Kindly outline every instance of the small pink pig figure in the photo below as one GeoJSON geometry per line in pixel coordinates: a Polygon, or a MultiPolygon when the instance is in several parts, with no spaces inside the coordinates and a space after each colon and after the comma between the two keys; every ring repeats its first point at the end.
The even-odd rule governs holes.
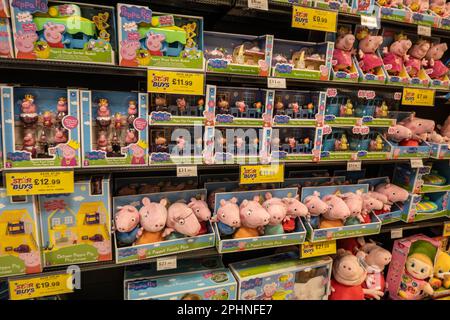
{"type": "Polygon", "coordinates": [[[145,164],[145,150],[140,146],[136,144],[132,144],[129,148],[131,151],[131,164],[133,164],[138,165],[145,164]]]}
{"type": "Polygon", "coordinates": [[[67,133],[66,129],[56,128],[55,127],[54,141],[56,144],[65,143],[66,143],[68,139],[67,134],[67,133]]]}
{"type": "Polygon", "coordinates": [[[398,203],[398,202],[402,203],[406,201],[408,199],[409,195],[408,191],[402,188],[390,183],[383,183],[376,186],[375,191],[380,193],[386,196],[388,200],[388,204],[392,205],[394,203],[398,203]]]}
{"type": "Polygon", "coordinates": [[[143,206],[139,209],[140,224],[142,228],[142,233],[136,241],[135,244],[138,245],[159,242],[163,241],[163,230],[166,225],[167,217],[168,213],[166,207],[167,203],[167,199],[164,198],[159,201],[161,202],[153,202],[147,197],[143,197],[142,202],[143,206]]]}
{"type": "Polygon", "coordinates": [[[136,58],[137,54],[137,50],[141,47],[139,41],[129,40],[123,40],[120,44],[120,65],[122,66],[133,67],[137,67],[138,63],[136,58]]]}
{"type": "Polygon", "coordinates": [[[97,140],[97,150],[103,151],[106,152],[108,148],[108,142],[105,133],[99,133],[97,140]]]}
{"type": "Polygon", "coordinates": [[[37,107],[34,101],[34,96],[27,94],[22,101],[21,106],[20,120],[24,123],[24,127],[29,128],[34,126],[39,119],[37,112],[37,107]]]}
{"type": "Polygon", "coordinates": [[[408,53],[409,53],[409,57],[408,61],[406,61],[405,65],[409,75],[412,77],[416,77],[423,66],[427,66],[428,62],[425,58],[426,55],[431,46],[429,41],[422,39],[416,43],[412,46],[408,53]]]}
{"type": "Polygon", "coordinates": [[[58,98],[57,107],[56,105],[57,112],[56,119],[58,122],[60,124],[65,116],[67,115],[68,111],[67,98],[63,97],[59,97],[61,98],[58,98]]]}
{"type": "Polygon", "coordinates": [[[53,48],[64,48],[63,39],[63,34],[65,30],[65,26],[62,24],[56,24],[52,22],[48,22],[44,24],[44,37],[49,46],[53,48]]]}
{"type": "Polygon", "coordinates": [[[239,112],[244,113],[246,108],[246,105],[244,101],[240,100],[241,101],[236,101],[236,103],[235,104],[239,111],[239,112]]]}
{"type": "Polygon", "coordinates": [[[32,60],[36,59],[36,55],[34,51],[34,44],[38,39],[38,35],[34,32],[24,32],[20,30],[14,36],[15,40],[14,43],[16,50],[16,58],[21,59],[32,59],[32,60]]]}
{"type": "Polygon", "coordinates": [[[125,138],[125,143],[128,145],[134,143],[136,143],[138,139],[137,134],[137,132],[135,130],[131,129],[132,130],[127,130],[127,132],[125,138]]]}
{"type": "Polygon", "coordinates": [[[335,72],[340,71],[349,72],[351,67],[353,64],[352,60],[352,56],[356,50],[353,48],[355,40],[355,36],[350,33],[341,32],[337,39],[335,44],[335,48],[333,54],[333,68],[335,72]]]}
{"type": "Polygon", "coordinates": [[[195,198],[191,198],[191,200],[187,207],[191,208],[194,212],[194,213],[199,221],[201,226],[201,228],[198,234],[205,234],[208,232],[206,222],[210,220],[211,218],[211,212],[208,207],[207,203],[203,200],[199,200],[195,198]]]}
{"type": "Polygon", "coordinates": [[[150,32],[149,32],[147,36],[146,43],[147,48],[151,56],[163,56],[162,47],[163,49],[163,43],[165,40],[165,35],[161,34],[157,34],[150,32]]]}
{"type": "Polygon", "coordinates": [[[76,155],[76,150],[72,147],[66,144],[62,144],[58,146],[62,153],[61,166],[64,167],[75,167],[77,166],[76,155]]]}
{"type": "Polygon", "coordinates": [[[262,206],[259,202],[259,196],[255,195],[252,200],[244,199],[240,205],[240,212],[241,226],[236,232],[233,236],[233,238],[243,238],[256,237],[260,235],[259,229],[260,229],[269,223],[270,219],[270,215],[262,206]]]}
{"type": "Polygon", "coordinates": [[[383,61],[377,53],[378,48],[382,44],[383,40],[382,36],[376,36],[366,33],[360,32],[366,34],[359,42],[359,65],[364,73],[369,73],[374,74],[377,68],[381,67],[383,65],[383,61]]]}
{"type": "Polygon", "coordinates": [[[163,233],[163,237],[173,236],[167,239],[171,239],[173,237],[179,237],[179,235],[174,235],[171,233],[176,233],[190,237],[198,235],[201,228],[200,224],[192,209],[188,207],[185,203],[174,203],[168,208],[167,227],[163,233]]]}
{"type": "Polygon", "coordinates": [[[226,235],[231,235],[241,226],[241,222],[239,210],[239,206],[237,204],[237,198],[234,197],[229,200],[220,199],[220,206],[215,216],[211,218],[211,222],[217,222],[217,227],[221,235],[228,236],[226,235]]]}
{"type": "Polygon", "coordinates": [[[137,237],[141,236],[142,232],[139,226],[140,216],[138,210],[134,206],[128,205],[118,207],[119,211],[115,213],[114,223],[115,221],[116,238],[120,246],[125,246],[132,245],[135,241],[137,237]]]}
{"type": "Polygon", "coordinates": [[[339,197],[333,194],[323,196],[322,200],[328,205],[328,209],[323,216],[325,219],[330,220],[341,220],[343,223],[351,214],[350,210],[344,201],[339,197]]]}
{"type": "Polygon", "coordinates": [[[443,80],[444,76],[448,74],[449,69],[441,60],[445,52],[448,48],[447,44],[446,42],[438,44],[433,44],[426,54],[426,58],[429,62],[429,66],[430,68],[426,71],[431,79],[436,79],[443,80]]]}
{"type": "Polygon", "coordinates": [[[279,198],[273,197],[271,193],[267,192],[265,196],[266,201],[263,202],[262,207],[266,209],[270,216],[269,222],[264,228],[264,235],[269,235],[284,234],[284,230],[282,224],[286,217],[287,211],[287,207],[285,203],[279,198]]]}
{"type": "Polygon", "coordinates": [[[412,42],[405,38],[400,38],[392,43],[389,48],[385,47],[383,50],[384,55],[383,62],[389,74],[394,76],[398,76],[401,71],[402,71],[404,66],[404,62],[408,60],[407,52],[412,47],[412,42]]]}
{"type": "Polygon", "coordinates": [[[320,193],[314,190],[313,195],[308,196],[304,199],[304,203],[306,206],[310,215],[313,216],[319,216],[325,214],[328,210],[328,204],[323,201],[320,197],[320,193]]]}
{"type": "Polygon", "coordinates": [[[27,132],[23,138],[23,146],[22,150],[31,153],[31,157],[35,159],[37,151],[35,145],[36,143],[35,138],[33,134],[29,132],[28,134],[27,132]]]}

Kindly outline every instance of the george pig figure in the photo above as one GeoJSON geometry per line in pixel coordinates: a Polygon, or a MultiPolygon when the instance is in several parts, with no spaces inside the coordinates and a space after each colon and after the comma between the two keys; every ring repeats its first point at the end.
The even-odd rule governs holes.
{"type": "Polygon", "coordinates": [[[215,216],[211,218],[211,222],[217,222],[217,227],[221,235],[226,235],[224,236],[232,235],[241,224],[239,212],[239,207],[237,204],[237,198],[234,197],[229,200],[223,200],[225,199],[220,200],[220,206],[215,216]]]}
{"type": "Polygon", "coordinates": [[[266,201],[263,202],[263,207],[266,209],[270,216],[270,220],[268,224],[264,228],[264,234],[269,235],[284,234],[284,231],[282,223],[285,220],[287,212],[287,207],[285,203],[279,198],[273,197],[271,193],[267,192],[265,196],[266,201]]]}
{"type": "Polygon", "coordinates": [[[115,221],[116,238],[118,242],[119,246],[124,246],[131,245],[135,242],[136,238],[142,234],[142,231],[139,226],[140,218],[138,210],[134,206],[128,205],[118,207],[119,211],[115,214],[114,223],[115,221]]]}

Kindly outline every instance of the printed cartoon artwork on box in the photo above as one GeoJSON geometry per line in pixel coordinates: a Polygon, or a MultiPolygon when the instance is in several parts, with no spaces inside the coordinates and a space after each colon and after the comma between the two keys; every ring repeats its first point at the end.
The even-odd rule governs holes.
{"type": "Polygon", "coordinates": [[[0,18],[9,18],[10,16],[10,12],[9,7],[8,0],[0,0],[0,18]]]}
{"type": "Polygon", "coordinates": [[[112,260],[112,254],[110,233],[111,227],[109,178],[100,176],[95,176],[90,179],[75,182],[75,189],[73,194],[39,195],[40,222],[42,237],[42,245],[44,256],[44,266],[54,266],[112,260]]]}
{"type": "Polygon", "coordinates": [[[49,89],[25,87],[2,87],[3,123],[3,134],[11,138],[4,142],[5,168],[11,169],[28,168],[63,168],[80,166],[80,154],[79,103],[78,90],[49,89]]]}
{"type": "Polygon", "coordinates": [[[114,64],[116,47],[115,32],[115,19],[114,8],[110,7],[85,4],[52,1],[14,0],[11,4],[11,16],[14,36],[15,56],[19,59],[33,59],[84,62],[106,64],[114,64]]]}
{"type": "Polygon", "coordinates": [[[5,18],[0,18],[0,58],[13,58],[14,56],[12,40],[12,36],[10,27],[9,20],[5,18]]]}

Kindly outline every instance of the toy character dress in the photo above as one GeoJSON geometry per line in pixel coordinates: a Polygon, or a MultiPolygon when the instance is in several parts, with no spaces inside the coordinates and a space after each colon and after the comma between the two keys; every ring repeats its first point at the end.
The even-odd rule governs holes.
{"type": "Polygon", "coordinates": [[[408,70],[409,75],[415,77],[418,73],[420,70],[422,65],[421,63],[421,59],[413,58],[415,57],[410,57],[408,61],[405,64],[406,67],[409,68],[409,72],[408,70]]]}
{"type": "Polygon", "coordinates": [[[389,73],[393,74],[397,74],[401,72],[403,65],[403,58],[398,56],[391,52],[389,52],[384,56],[383,61],[386,66],[390,65],[390,70],[388,67],[386,68],[389,73]]]}
{"type": "Polygon", "coordinates": [[[439,60],[437,60],[433,62],[435,63],[431,69],[432,71],[429,75],[431,79],[440,79],[444,77],[448,72],[450,70],[439,60]]]}
{"type": "Polygon", "coordinates": [[[335,280],[333,278],[331,281],[331,286],[333,289],[329,297],[329,300],[363,300],[365,299],[363,289],[361,285],[357,286],[348,286],[341,284],[335,280]]]}
{"type": "Polygon", "coordinates": [[[334,59],[337,63],[335,64],[335,68],[339,70],[350,68],[352,64],[352,56],[350,51],[346,51],[339,49],[334,49],[333,56],[333,61],[334,59]]]}
{"type": "Polygon", "coordinates": [[[362,70],[366,73],[375,69],[376,68],[380,67],[383,63],[383,61],[377,54],[373,53],[365,53],[362,59],[359,64],[362,70]]]}

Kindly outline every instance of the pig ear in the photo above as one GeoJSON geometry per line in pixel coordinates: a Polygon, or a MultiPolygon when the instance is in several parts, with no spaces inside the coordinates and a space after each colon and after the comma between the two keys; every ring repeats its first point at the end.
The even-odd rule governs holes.
{"type": "Polygon", "coordinates": [[[366,255],[367,255],[366,253],[362,251],[358,251],[356,254],[356,257],[361,259],[365,259],[366,255]]]}
{"type": "Polygon", "coordinates": [[[327,201],[331,199],[332,197],[332,195],[327,195],[322,198],[323,201],[327,201]]]}
{"type": "Polygon", "coordinates": [[[161,34],[156,35],[158,36],[158,38],[161,42],[165,40],[166,36],[165,38],[165,35],[161,34]]]}
{"type": "Polygon", "coordinates": [[[282,199],[282,201],[288,204],[292,202],[292,198],[290,198],[286,197],[282,199]]]}
{"type": "Polygon", "coordinates": [[[162,198],[164,199],[161,199],[159,203],[164,206],[166,206],[168,202],[166,198],[162,198]]]}
{"type": "Polygon", "coordinates": [[[316,191],[314,191],[313,194],[315,196],[320,196],[320,192],[316,191]]]}
{"type": "Polygon", "coordinates": [[[149,198],[148,197],[144,197],[142,200],[142,204],[145,206],[149,206],[151,202],[149,198]]]}
{"type": "Polygon", "coordinates": [[[220,202],[220,206],[222,206],[222,207],[226,205],[226,200],[225,199],[221,199],[220,202]]]}
{"type": "Polygon", "coordinates": [[[230,203],[231,202],[236,204],[238,200],[236,197],[234,197],[230,199],[230,203]]]}
{"type": "Polygon", "coordinates": [[[299,195],[298,194],[293,198],[296,200],[300,201],[299,195]]]}
{"type": "Polygon", "coordinates": [[[248,200],[246,199],[244,199],[241,204],[244,206],[246,206],[248,204],[248,200]]]}
{"type": "Polygon", "coordinates": [[[57,30],[62,32],[65,31],[65,26],[61,24],[58,24],[57,26],[56,24],[57,30]]]}
{"type": "Polygon", "coordinates": [[[312,196],[308,196],[304,199],[304,203],[308,203],[312,198],[312,196]]]}

